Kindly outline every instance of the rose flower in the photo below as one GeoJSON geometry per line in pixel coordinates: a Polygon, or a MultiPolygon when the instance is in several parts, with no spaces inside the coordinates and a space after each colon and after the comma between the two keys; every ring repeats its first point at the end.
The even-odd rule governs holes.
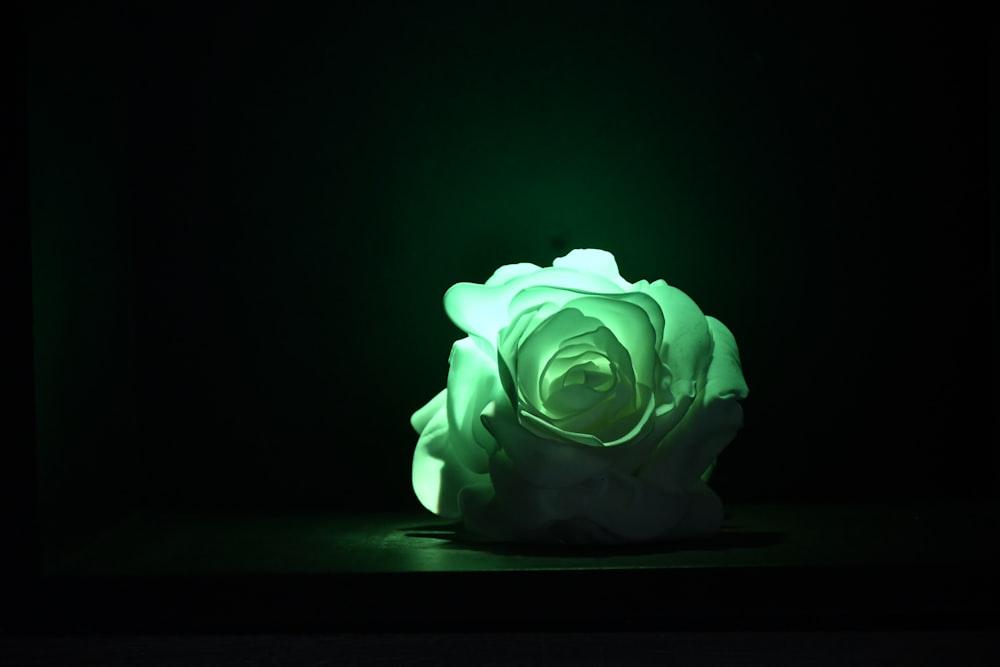
{"type": "Polygon", "coordinates": [[[412,469],[413,488],[422,505],[440,516],[462,519],[468,531],[494,540],[613,543],[711,535],[720,528],[723,513],[720,498],[705,484],[717,456],[743,425],[739,400],[748,396],[734,336],[719,320],[706,316],[686,294],[660,280],[630,283],[621,277],[614,257],[603,250],[575,250],[546,268],[524,263],[500,267],[485,284],[459,283],[448,290],[443,301],[448,316],[469,336],[453,343],[447,387],[413,415],[410,422],[419,434],[412,469]]]}

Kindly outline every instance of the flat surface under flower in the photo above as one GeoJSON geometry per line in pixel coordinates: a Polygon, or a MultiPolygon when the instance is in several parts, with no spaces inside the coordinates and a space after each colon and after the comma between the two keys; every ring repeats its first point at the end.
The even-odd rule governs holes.
{"type": "Polygon", "coordinates": [[[102,535],[57,550],[50,542],[43,571],[15,581],[12,626],[25,633],[302,632],[478,632],[485,631],[578,632],[692,630],[959,630],[992,628],[996,580],[990,527],[997,508],[990,505],[732,505],[720,534],[709,540],[628,546],[602,547],[482,543],[469,540],[450,523],[421,512],[358,515],[137,516],[102,535]]]}
{"type": "Polygon", "coordinates": [[[315,515],[137,516],[106,534],[74,548],[46,554],[45,574],[297,574],[363,572],[464,572],[585,570],[643,570],[647,569],[978,564],[990,562],[992,509],[984,505],[929,504],[921,505],[735,505],[728,508],[722,531],[712,539],[636,545],[598,546],[481,543],[463,533],[456,524],[421,511],[392,514],[315,515]]]}

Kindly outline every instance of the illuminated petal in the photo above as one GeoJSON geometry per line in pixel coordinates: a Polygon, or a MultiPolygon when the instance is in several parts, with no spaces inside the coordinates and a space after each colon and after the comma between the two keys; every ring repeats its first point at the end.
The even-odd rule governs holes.
{"type": "Polygon", "coordinates": [[[601,326],[600,320],[584,317],[577,309],[562,309],[545,320],[525,338],[517,350],[513,353],[515,358],[515,379],[520,398],[529,410],[541,414],[542,401],[540,384],[543,380],[542,370],[550,359],[556,356],[563,342],[571,338],[596,332],[601,326]]]}
{"type": "Polygon", "coordinates": [[[509,325],[501,330],[498,335],[498,371],[504,391],[513,406],[519,402],[519,395],[516,378],[518,349],[526,336],[537,327],[539,323],[536,319],[536,314],[540,306],[519,313],[509,325]]]}
{"type": "MultiPolygon", "coordinates": [[[[646,321],[653,328],[654,348],[659,349],[662,343],[665,320],[663,312],[659,304],[653,296],[638,292],[624,293],[594,293],[576,289],[556,289],[549,287],[542,286],[524,288],[511,299],[508,315],[512,319],[521,312],[543,304],[550,304],[555,310],[574,305],[577,300],[589,297],[593,302],[618,303],[625,303],[642,310],[646,321]]],[[[581,311],[590,316],[600,316],[581,306],[581,311]]],[[[639,318],[644,316],[641,313],[633,312],[629,315],[639,318]]]]}
{"type": "Polygon", "coordinates": [[[737,400],[747,397],[748,391],[741,371],[736,343],[728,329],[715,318],[707,318],[717,348],[708,368],[704,389],[697,397],[682,421],[668,433],[647,465],[643,466],[640,477],[654,484],[680,484],[683,488],[700,483],[701,478],[718,455],[735,437],[742,424],[742,409],[737,400]]]}
{"type": "Polygon", "coordinates": [[[585,446],[573,442],[549,440],[532,433],[519,424],[507,405],[501,402],[494,404],[483,413],[482,418],[486,427],[496,439],[501,450],[505,452],[525,482],[542,487],[559,487],[579,483],[612,466],[619,455],[614,449],[597,446],[585,446]]]}
{"type": "Polygon", "coordinates": [[[656,329],[649,316],[649,310],[654,311],[660,318],[659,324],[662,330],[663,322],[661,313],[655,301],[642,295],[637,294],[614,299],[603,297],[589,296],[575,299],[566,304],[565,308],[579,310],[584,316],[596,319],[611,331],[617,341],[631,358],[631,364],[637,382],[652,387],[655,382],[655,370],[660,363],[657,351],[657,338],[656,329]],[[633,299],[647,302],[648,309],[634,303],[633,299]]]}
{"type": "Polygon", "coordinates": [[[449,361],[450,365],[446,405],[450,438],[458,460],[473,472],[485,474],[488,470],[488,456],[496,447],[495,441],[482,424],[480,414],[487,404],[498,397],[501,391],[495,356],[487,354],[473,338],[466,337],[454,343],[449,361]]]}
{"type": "Polygon", "coordinates": [[[442,389],[439,393],[432,398],[429,402],[415,412],[411,417],[411,425],[418,434],[423,431],[433,416],[443,408],[446,403],[446,399],[447,389],[442,389]]]}
{"type": "Polygon", "coordinates": [[[485,283],[486,286],[502,285],[516,278],[534,273],[541,270],[542,268],[532,263],[519,263],[515,264],[505,265],[497,269],[489,279],[485,283]]]}
{"type": "Polygon", "coordinates": [[[455,325],[470,335],[477,335],[489,341],[496,341],[498,332],[507,325],[512,317],[507,310],[511,301],[518,292],[530,287],[540,286],[575,289],[595,293],[620,293],[622,288],[612,281],[600,275],[583,273],[574,270],[551,267],[534,272],[514,276],[505,282],[492,285],[484,285],[472,283],[456,283],[446,293],[444,299],[445,310],[455,325]]]}
{"type": "Polygon", "coordinates": [[[623,279],[619,271],[615,257],[612,253],[599,249],[574,249],[564,257],[556,258],[553,262],[554,267],[574,269],[579,271],[601,275],[614,283],[624,290],[632,289],[632,284],[623,279]]]}
{"type": "MultiPolygon", "coordinates": [[[[542,438],[558,441],[572,442],[591,447],[612,448],[621,448],[643,437],[644,433],[649,429],[654,406],[649,389],[644,389],[641,394],[646,397],[645,409],[624,415],[614,419],[604,416],[606,422],[593,432],[579,428],[574,420],[549,421],[527,412],[521,412],[521,424],[528,430],[542,438]]],[[[586,415],[581,415],[579,419],[587,419],[586,415]]]]}
{"type": "Polygon", "coordinates": [[[671,394],[675,399],[681,396],[693,397],[697,391],[697,380],[702,377],[711,357],[712,339],[704,313],[684,292],[667,284],[660,279],[645,287],[645,292],[656,301],[664,315],[664,326],[660,354],[662,360],[672,373],[671,394]]]}
{"type": "Polygon", "coordinates": [[[742,399],[747,397],[749,392],[742,370],[737,343],[731,331],[720,321],[710,316],[706,318],[714,343],[712,359],[708,372],[706,391],[707,395],[725,399],[742,399]]]}
{"type": "Polygon", "coordinates": [[[414,454],[411,473],[413,489],[418,499],[424,507],[436,514],[449,518],[457,518],[461,516],[458,498],[462,489],[488,479],[486,475],[475,474],[457,460],[449,438],[446,411],[443,406],[430,419],[421,432],[414,454]]]}

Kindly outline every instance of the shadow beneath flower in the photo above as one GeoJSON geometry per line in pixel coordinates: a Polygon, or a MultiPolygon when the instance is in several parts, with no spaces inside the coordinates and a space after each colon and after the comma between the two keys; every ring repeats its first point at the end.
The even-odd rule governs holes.
{"type": "Polygon", "coordinates": [[[401,529],[407,537],[440,540],[442,548],[453,550],[470,550],[499,555],[506,555],[571,558],[599,558],[648,555],[690,551],[726,551],[734,549],[752,549],[773,547],[787,542],[787,537],[783,532],[751,531],[724,528],[714,536],[703,538],[687,538],[638,543],[592,544],[524,542],[506,542],[489,540],[467,532],[461,523],[417,525],[401,529]]]}

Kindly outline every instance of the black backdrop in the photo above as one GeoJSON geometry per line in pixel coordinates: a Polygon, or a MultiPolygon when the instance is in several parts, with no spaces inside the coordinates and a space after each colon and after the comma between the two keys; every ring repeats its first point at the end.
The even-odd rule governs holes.
{"type": "Polygon", "coordinates": [[[992,400],[993,239],[988,221],[986,52],[977,21],[923,2],[897,14],[854,11],[845,4],[749,2],[725,9],[706,3],[535,3],[530,9],[501,3],[362,3],[366,9],[244,2],[136,6],[132,3],[42,1],[25,10],[39,497],[53,527],[140,510],[357,511],[416,508],[408,474],[415,437],[407,418],[445,384],[449,346],[459,335],[440,307],[445,288],[457,281],[482,281],[500,264],[528,260],[544,265],[574,246],[613,250],[626,279],[665,278],[729,325],[738,339],[751,395],[745,402],[746,427],[722,457],[713,485],[726,501],[826,502],[982,499],[993,496],[992,400]]]}

